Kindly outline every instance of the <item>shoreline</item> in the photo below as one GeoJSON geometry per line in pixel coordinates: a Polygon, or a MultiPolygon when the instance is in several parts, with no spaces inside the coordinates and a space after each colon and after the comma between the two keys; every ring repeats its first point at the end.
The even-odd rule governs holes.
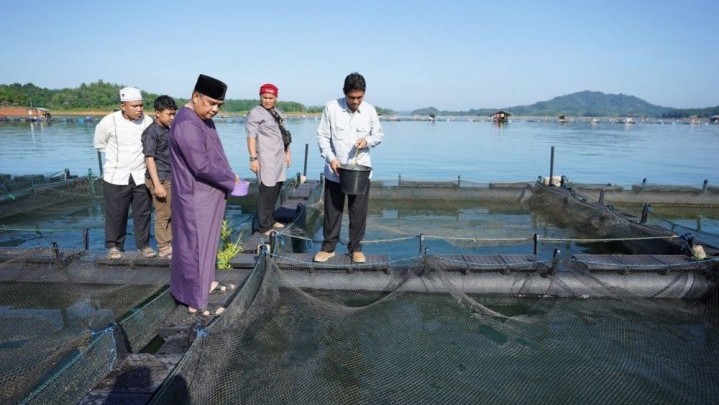
{"type": "MultiPolygon", "coordinates": [[[[107,111],[89,110],[60,110],[52,112],[52,117],[66,117],[64,116],[77,117],[94,116],[101,117],[118,110],[116,109],[107,111]]],[[[248,112],[226,112],[221,110],[215,118],[244,118],[248,112]]],[[[320,116],[321,113],[284,112],[289,117],[307,117],[320,116]]],[[[154,110],[144,110],[144,113],[149,116],[154,116],[154,110]]]]}
{"type": "MultiPolygon", "coordinates": [[[[640,124],[669,124],[716,125],[719,121],[711,121],[707,119],[670,118],[650,117],[642,117],[630,122],[626,121],[624,117],[607,116],[603,117],[597,117],[567,116],[561,120],[553,116],[515,116],[507,121],[495,124],[500,126],[510,124],[514,122],[542,122],[562,124],[579,123],[604,124],[623,124],[627,125],[640,124]]],[[[440,122],[460,121],[479,122],[494,122],[491,117],[481,115],[465,116],[458,116],[452,115],[431,117],[421,115],[396,114],[392,115],[381,115],[379,119],[387,121],[417,121],[440,122]]],[[[60,110],[52,112],[51,120],[57,118],[99,118],[118,110],[114,109],[109,111],[91,110],[60,110]]],[[[243,119],[249,112],[226,112],[221,110],[214,119],[243,119]]],[[[286,116],[291,119],[316,118],[321,117],[321,113],[285,112],[286,116]]],[[[3,116],[4,120],[16,121],[20,120],[27,121],[47,121],[47,118],[37,117],[3,116]]],[[[154,110],[144,110],[144,115],[154,117],[154,110]]]]}

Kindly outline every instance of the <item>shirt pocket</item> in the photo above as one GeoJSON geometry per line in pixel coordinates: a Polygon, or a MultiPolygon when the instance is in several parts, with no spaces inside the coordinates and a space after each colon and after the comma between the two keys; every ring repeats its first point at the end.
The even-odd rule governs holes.
{"type": "Polygon", "coordinates": [[[332,138],[334,139],[341,140],[346,138],[349,132],[349,127],[345,126],[335,126],[333,127],[332,128],[332,138]]]}
{"type": "Polygon", "coordinates": [[[370,127],[368,126],[358,126],[356,130],[357,136],[358,138],[362,138],[370,135],[370,127]]]}

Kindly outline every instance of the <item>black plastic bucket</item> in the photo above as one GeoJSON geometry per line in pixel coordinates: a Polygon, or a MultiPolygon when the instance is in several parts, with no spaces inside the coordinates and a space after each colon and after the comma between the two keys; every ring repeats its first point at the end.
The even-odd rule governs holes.
{"type": "Polygon", "coordinates": [[[352,194],[352,195],[365,193],[368,189],[369,183],[369,178],[372,168],[364,165],[342,165],[338,168],[341,190],[346,194],[352,194]]]}

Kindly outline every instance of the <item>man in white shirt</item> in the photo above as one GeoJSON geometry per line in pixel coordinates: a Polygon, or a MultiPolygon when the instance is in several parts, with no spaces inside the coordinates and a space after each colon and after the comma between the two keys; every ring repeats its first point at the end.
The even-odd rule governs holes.
{"type": "Polygon", "coordinates": [[[129,209],[132,205],[134,232],[137,249],[145,257],[153,257],[157,254],[149,245],[149,231],[151,207],[150,195],[144,183],[146,166],[141,137],[144,130],[152,123],[152,119],[143,113],[143,99],[139,88],[127,87],[120,90],[120,110],[105,116],[95,128],[94,143],[95,148],[105,153],[105,161],[103,167],[103,190],[105,206],[105,241],[109,259],[121,259],[124,247],[129,209]]]}
{"type": "Polygon", "coordinates": [[[369,184],[364,192],[357,194],[346,194],[341,190],[338,168],[351,160],[354,164],[371,167],[369,148],[377,145],[382,142],[383,132],[376,110],[373,106],[363,101],[366,88],[365,78],[358,73],[351,73],[345,79],[343,90],[345,97],[330,101],[325,106],[317,132],[318,143],[322,156],[326,162],[324,173],[325,179],[324,198],[323,243],[321,249],[314,257],[315,262],[325,262],[335,255],[334,251],[339,239],[343,211],[346,197],[348,202],[349,218],[349,242],[347,247],[353,262],[363,263],[367,260],[362,252],[361,242],[365,233],[369,196],[369,184]]]}

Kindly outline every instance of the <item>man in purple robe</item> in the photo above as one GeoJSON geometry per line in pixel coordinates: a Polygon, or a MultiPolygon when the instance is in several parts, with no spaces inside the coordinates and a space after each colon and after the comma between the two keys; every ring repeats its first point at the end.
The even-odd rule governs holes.
{"type": "Polygon", "coordinates": [[[218,315],[225,309],[221,307],[214,309],[208,308],[209,292],[219,284],[215,280],[216,262],[221,226],[224,216],[227,194],[233,189],[238,178],[231,168],[212,119],[218,112],[224,101],[227,86],[222,82],[209,76],[199,75],[190,101],[178,111],[170,132],[170,153],[172,172],[173,198],[171,202],[173,239],[170,290],[176,300],[187,306],[190,313],[201,311],[204,316],[218,315]]]}

